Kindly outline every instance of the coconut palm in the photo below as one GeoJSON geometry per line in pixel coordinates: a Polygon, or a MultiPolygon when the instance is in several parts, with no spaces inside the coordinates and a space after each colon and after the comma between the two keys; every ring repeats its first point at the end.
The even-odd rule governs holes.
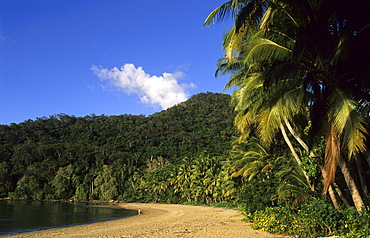
{"type": "MultiPolygon", "coordinates": [[[[265,84],[269,81],[276,72],[266,70],[272,67],[269,61],[274,60],[274,67],[283,68],[291,65],[288,60],[291,58],[292,52],[293,40],[284,34],[274,32],[269,35],[271,39],[261,38],[265,34],[263,29],[246,38],[246,43],[240,52],[239,56],[232,61],[228,61],[225,57],[219,66],[219,70],[223,73],[239,69],[241,70],[234,74],[226,86],[228,88],[238,86],[239,88],[234,91],[232,98],[232,103],[238,113],[235,119],[236,125],[241,132],[243,137],[248,137],[251,128],[256,127],[258,136],[264,144],[270,144],[274,139],[276,133],[280,130],[283,134],[285,140],[293,154],[298,164],[302,163],[298,155],[292,145],[283,124],[287,120],[304,113],[307,97],[299,80],[292,78],[278,81],[273,83],[274,87],[267,89],[265,84]],[[281,45],[271,40],[279,38],[283,38],[278,40],[281,45]]],[[[309,184],[312,184],[307,174],[303,171],[309,184]]],[[[314,190],[313,185],[310,190],[314,190]]]]}
{"type": "Polygon", "coordinates": [[[307,201],[308,198],[314,194],[309,192],[309,185],[307,181],[303,175],[302,170],[297,166],[293,166],[293,167],[279,171],[277,175],[281,180],[277,187],[277,195],[271,199],[277,199],[280,203],[284,202],[289,203],[294,206],[299,204],[302,202],[307,201]]]}
{"type": "Polygon", "coordinates": [[[217,172],[219,167],[216,161],[213,157],[209,157],[208,155],[200,155],[199,157],[193,160],[192,168],[191,173],[191,188],[194,200],[202,202],[209,202],[209,200],[212,196],[213,189],[215,185],[215,176],[217,179],[217,172]],[[215,172],[211,170],[216,170],[215,172]]]}
{"type": "Polygon", "coordinates": [[[223,167],[221,171],[219,173],[216,180],[216,185],[213,192],[213,197],[218,201],[229,201],[233,200],[234,195],[238,190],[236,183],[233,180],[229,173],[229,169],[230,167],[227,161],[223,161],[223,167]]]}
{"type": "Polygon", "coordinates": [[[182,161],[181,165],[179,166],[178,171],[176,175],[171,181],[171,183],[174,187],[174,192],[176,193],[180,193],[182,197],[183,198],[188,201],[192,200],[191,199],[191,186],[190,188],[191,182],[191,162],[189,158],[184,158],[182,161]]]}
{"type": "Polygon", "coordinates": [[[236,191],[235,187],[235,183],[234,183],[229,175],[228,170],[230,168],[225,166],[224,157],[219,156],[217,157],[208,157],[208,164],[206,172],[204,178],[202,179],[205,193],[208,197],[207,198],[208,201],[221,201],[229,196],[236,191]]]}
{"type": "Polygon", "coordinates": [[[233,178],[240,177],[249,181],[253,179],[257,175],[262,172],[266,172],[271,170],[275,167],[271,163],[273,159],[269,153],[259,144],[258,144],[253,138],[246,142],[238,142],[234,141],[234,144],[232,152],[232,156],[230,166],[232,172],[231,175],[233,178]]]}
{"type": "MultiPolygon", "coordinates": [[[[284,133],[286,122],[291,122],[298,129],[297,117],[303,115],[312,123],[308,134],[313,138],[323,135],[325,139],[324,183],[326,190],[334,180],[336,167],[339,163],[356,206],[359,211],[363,205],[360,195],[346,167],[343,157],[348,159],[366,150],[366,130],[364,117],[368,117],[370,84],[368,80],[370,51],[365,44],[369,41],[370,31],[369,2],[359,0],[349,6],[345,1],[324,1],[302,0],[300,1],[229,1],[210,14],[205,23],[209,24],[216,20],[223,20],[228,13],[235,18],[234,28],[226,35],[224,43],[225,58],[220,61],[218,73],[234,73],[226,87],[237,86],[233,94],[233,102],[238,114],[235,121],[243,135],[248,136],[251,126],[256,127],[262,140],[266,142],[272,141],[277,130],[284,133]]],[[[310,148],[314,148],[315,143],[310,143],[310,148]]]]}

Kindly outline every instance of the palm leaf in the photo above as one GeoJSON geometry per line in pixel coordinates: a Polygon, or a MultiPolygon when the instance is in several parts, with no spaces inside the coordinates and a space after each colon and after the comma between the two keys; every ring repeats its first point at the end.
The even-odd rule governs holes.
{"type": "Polygon", "coordinates": [[[238,12],[238,13],[235,18],[235,22],[236,32],[238,32],[240,28],[241,29],[248,30],[250,27],[251,29],[256,28],[256,27],[261,21],[263,17],[263,16],[268,9],[269,7],[269,1],[261,0],[250,0],[248,1],[244,1],[247,3],[243,5],[243,6],[238,12]]]}
{"type": "Polygon", "coordinates": [[[210,13],[206,19],[203,24],[203,28],[205,26],[209,26],[215,23],[215,21],[223,21],[227,18],[234,15],[233,14],[234,10],[233,9],[233,0],[230,0],[214,10],[210,13]]]}
{"type": "Polygon", "coordinates": [[[234,56],[238,56],[240,52],[242,43],[245,37],[244,30],[240,29],[237,33],[235,27],[233,27],[226,35],[224,38],[223,47],[223,51],[224,49],[226,59],[230,60],[233,59],[234,56]]]}
{"type": "Polygon", "coordinates": [[[247,65],[251,65],[255,62],[262,59],[277,60],[287,59],[287,58],[291,57],[292,52],[293,51],[288,48],[278,44],[273,41],[266,39],[259,39],[258,42],[255,42],[252,47],[249,51],[244,60],[244,61],[247,65]]]}
{"type": "Polygon", "coordinates": [[[364,126],[364,119],[357,111],[357,103],[352,99],[343,91],[336,87],[332,92],[329,98],[329,113],[328,118],[333,124],[336,131],[339,135],[343,135],[342,139],[343,141],[343,148],[347,150],[348,155],[349,159],[354,153],[362,152],[366,150],[366,143],[365,145],[366,137],[366,130],[364,126]]]}
{"type": "Polygon", "coordinates": [[[273,141],[275,133],[278,131],[280,123],[281,123],[281,111],[279,108],[275,107],[267,107],[259,113],[257,118],[258,122],[258,134],[260,139],[265,143],[269,144],[273,141]]]}

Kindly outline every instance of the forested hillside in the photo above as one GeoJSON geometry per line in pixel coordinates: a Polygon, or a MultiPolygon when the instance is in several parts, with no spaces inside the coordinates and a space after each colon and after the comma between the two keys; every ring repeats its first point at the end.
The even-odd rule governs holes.
{"type": "Polygon", "coordinates": [[[233,124],[234,113],[229,106],[230,95],[207,93],[201,93],[178,105],[150,116],[138,115],[99,116],[93,115],[82,117],[78,117],[62,114],[25,121],[18,124],[0,125],[0,197],[6,197],[32,199],[69,199],[73,198],[78,200],[107,199],[119,199],[133,200],[140,199],[135,183],[139,178],[143,178],[149,167],[153,170],[154,163],[177,164],[185,158],[193,158],[204,155],[211,156],[222,155],[231,148],[230,139],[236,133],[233,124]]]}

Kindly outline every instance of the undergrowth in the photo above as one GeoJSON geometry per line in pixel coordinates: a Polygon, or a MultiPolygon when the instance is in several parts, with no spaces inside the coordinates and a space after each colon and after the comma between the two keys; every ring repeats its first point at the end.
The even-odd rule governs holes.
{"type": "Polygon", "coordinates": [[[312,238],[329,236],[352,237],[370,237],[370,220],[369,209],[364,209],[363,213],[359,214],[354,208],[346,209],[340,212],[331,205],[320,199],[315,199],[297,209],[293,207],[268,207],[263,210],[257,211],[251,215],[246,215],[248,220],[254,223],[253,228],[256,229],[274,233],[297,236],[301,238],[312,238]]]}

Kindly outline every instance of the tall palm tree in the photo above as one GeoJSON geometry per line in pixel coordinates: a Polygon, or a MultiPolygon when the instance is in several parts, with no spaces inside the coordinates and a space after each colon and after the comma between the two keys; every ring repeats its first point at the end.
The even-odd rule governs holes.
{"type": "MultiPolygon", "coordinates": [[[[222,170],[221,161],[217,161],[214,165],[209,167],[206,171],[205,176],[203,179],[204,192],[207,196],[207,200],[210,201],[216,201],[217,199],[217,195],[216,190],[219,185],[220,187],[220,181],[221,183],[220,177],[222,170]]],[[[213,158],[211,158],[215,160],[217,159],[213,158]]]]}
{"type": "Polygon", "coordinates": [[[222,164],[222,169],[219,173],[216,180],[216,185],[213,192],[213,197],[218,201],[232,201],[234,197],[234,195],[238,190],[236,183],[235,183],[230,175],[229,170],[230,166],[229,165],[229,161],[223,161],[222,164]]]}
{"type": "MultiPolygon", "coordinates": [[[[250,126],[255,125],[260,133],[261,139],[267,142],[271,141],[278,130],[284,131],[284,122],[290,121],[297,126],[296,116],[305,115],[312,124],[310,134],[312,138],[323,135],[326,141],[325,148],[324,182],[326,190],[334,180],[336,168],[339,164],[345,178],[349,176],[343,157],[349,158],[366,150],[366,133],[364,117],[368,117],[370,84],[367,79],[370,69],[369,62],[370,50],[365,44],[370,38],[370,17],[367,13],[370,9],[370,2],[362,0],[357,0],[349,6],[346,1],[320,1],[308,0],[262,1],[229,1],[211,13],[204,24],[209,24],[216,20],[223,20],[228,13],[235,18],[234,28],[226,35],[224,43],[225,58],[220,61],[218,73],[234,73],[227,86],[238,86],[233,95],[233,103],[238,112],[236,123],[243,134],[248,135],[250,126]]],[[[364,205],[353,181],[350,177],[346,182],[350,189],[356,208],[359,210],[364,205]]],[[[312,149],[314,144],[310,143],[312,149]]]]}
{"type": "Polygon", "coordinates": [[[174,187],[174,192],[177,193],[181,194],[181,197],[187,201],[191,201],[191,186],[190,188],[191,180],[191,162],[189,158],[184,158],[182,161],[181,165],[179,166],[177,174],[174,177],[170,182],[174,187]]]}

